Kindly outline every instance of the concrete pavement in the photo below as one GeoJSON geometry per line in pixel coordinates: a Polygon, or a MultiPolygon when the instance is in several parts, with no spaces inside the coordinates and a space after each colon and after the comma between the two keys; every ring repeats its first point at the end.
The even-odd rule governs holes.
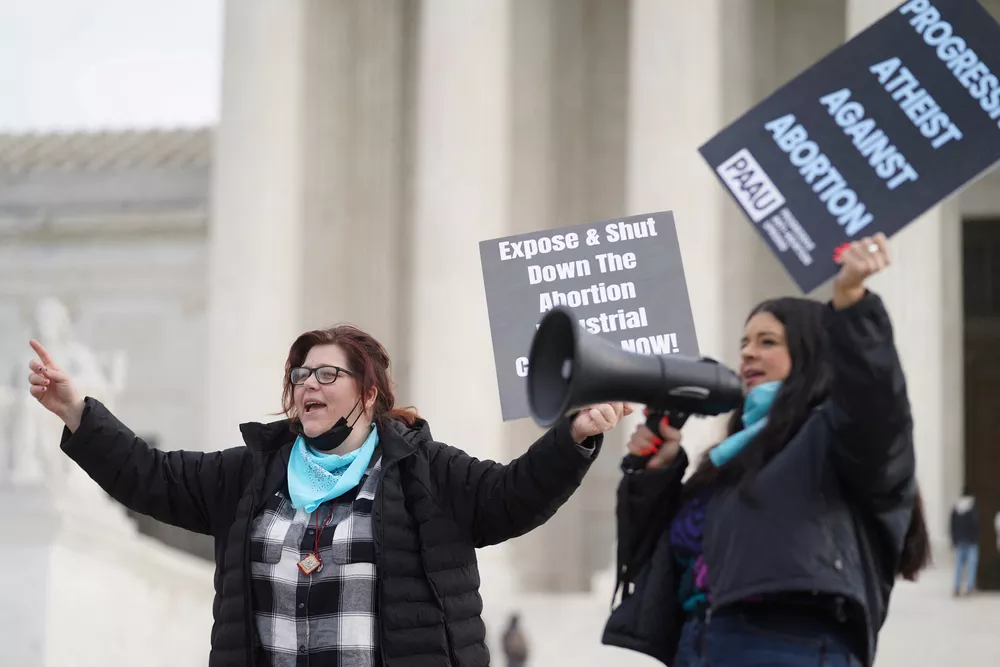
{"type": "MultiPolygon", "coordinates": [[[[952,565],[950,558],[940,558],[940,564],[929,570],[915,583],[899,582],[895,589],[887,622],[882,631],[875,667],[1000,667],[1000,593],[979,593],[967,598],[954,599],[951,595],[952,565]]],[[[659,662],[634,653],[600,645],[600,637],[609,607],[610,583],[593,594],[552,596],[514,594],[484,587],[485,617],[496,664],[503,664],[499,640],[508,611],[521,612],[522,626],[528,636],[532,653],[528,667],[608,667],[655,667],[659,662]]]]}

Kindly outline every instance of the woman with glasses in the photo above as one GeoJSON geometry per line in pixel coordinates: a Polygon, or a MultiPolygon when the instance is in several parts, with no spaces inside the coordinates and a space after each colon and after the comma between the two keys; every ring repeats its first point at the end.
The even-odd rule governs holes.
{"type": "Polygon", "coordinates": [[[284,419],[266,424],[241,424],[244,446],[212,452],[152,450],[93,397],[80,397],[68,376],[37,341],[30,342],[39,357],[30,362],[30,393],[65,423],[61,449],[122,505],[157,520],[214,537],[217,567],[210,667],[259,665],[364,666],[488,666],[490,659],[486,644],[475,549],[522,535],[548,520],[580,484],[600,448],[602,436],[631,410],[621,404],[600,404],[563,419],[509,465],[480,460],[432,438],[428,424],[412,410],[395,407],[387,352],[372,336],[349,325],[303,333],[290,347],[283,384],[284,419]]]}

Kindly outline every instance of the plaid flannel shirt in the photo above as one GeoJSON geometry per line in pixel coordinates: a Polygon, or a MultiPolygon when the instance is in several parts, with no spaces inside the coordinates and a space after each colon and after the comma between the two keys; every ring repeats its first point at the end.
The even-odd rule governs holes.
{"type": "Polygon", "coordinates": [[[261,513],[254,519],[251,531],[251,572],[254,603],[254,621],[258,631],[262,663],[276,667],[374,667],[380,665],[376,562],[374,550],[372,510],[376,490],[381,478],[381,457],[377,451],[363,478],[352,492],[323,504],[310,514],[294,508],[285,491],[279,491],[267,501],[261,513]],[[314,551],[317,519],[321,527],[329,515],[330,520],[321,532],[318,551],[323,563],[322,568],[307,576],[297,567],[300,561],[314,551]]]}

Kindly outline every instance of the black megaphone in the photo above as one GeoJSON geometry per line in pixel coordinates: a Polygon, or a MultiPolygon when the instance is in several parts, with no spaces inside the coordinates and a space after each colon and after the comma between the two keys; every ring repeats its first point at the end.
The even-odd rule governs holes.
{"type": "MultiPolygon", "coordinates": [[[[606,402],[628,402],[648,406],[647,426],[656,434],[662,417],[667,415],[670,426],[680,429],[690,415],[714,416],[728,412],[740,406],[743,399],[742,384],[737,373],[712,358],[697,359],[676,354],[650,355],[628,351],[601,337],[584,331],[572,311],[564,307],[555,307],[544,316],[532,340],[527,378],[528,405],[533,419],[541,427],[549,427],[569,412],[587,405],[606,402]]],[[[634,456],[627,457],[623,467],[628,473],[644,469],[646,458],[634,456]]]]}

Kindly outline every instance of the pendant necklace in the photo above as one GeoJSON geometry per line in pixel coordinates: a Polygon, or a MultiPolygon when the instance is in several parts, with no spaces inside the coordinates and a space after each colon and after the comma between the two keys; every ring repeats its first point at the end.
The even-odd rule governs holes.
{"type": "Polygon", "coordinates": [[[323,568],[323,563],[319,553],[319,543],[322,532],[328,524],[332,516],[336,502],[331,502],[330,509],[322,526],[319,525],[319,512],[316,513],[316,533],[313,551],[300,560],[297,565],[304,575],[309,576],[315,572],[319,572],[323,568]]]}

